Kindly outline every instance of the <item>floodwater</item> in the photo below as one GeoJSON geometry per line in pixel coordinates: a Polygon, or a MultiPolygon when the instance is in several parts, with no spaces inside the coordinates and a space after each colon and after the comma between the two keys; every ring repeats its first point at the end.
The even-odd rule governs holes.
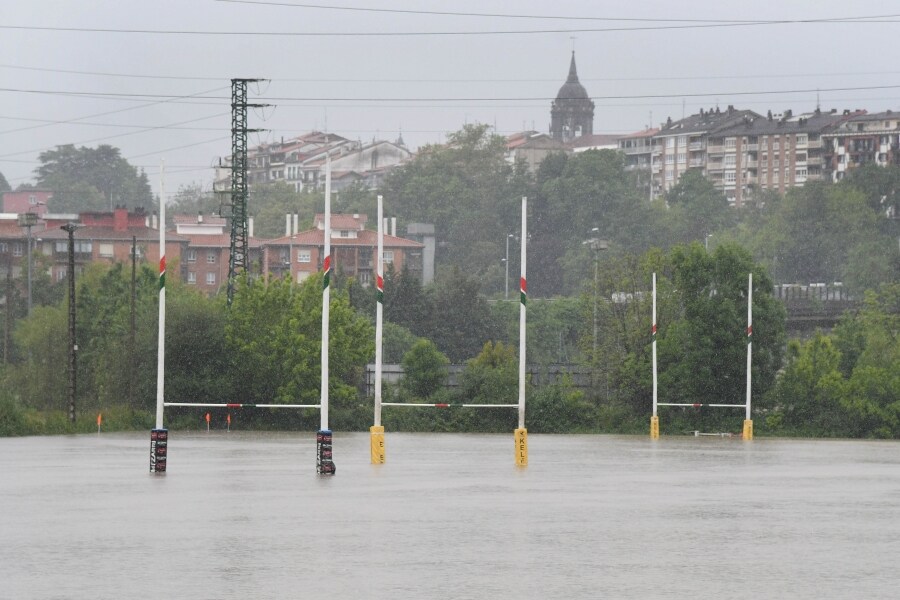
{"type": "Polygon", "coordinates": [[[728,599],[900,598],[900,446],[897,442],[753,440],[671,437],[654,442],[645,437],[530,435],[528,468],[514,467],[513,435],[386,434],[387,464],[370,465],[368,433],[335,433],[335,477],[316,476],[314,434],[170,433],[168,474],[149,475],[149,433],[0,439],[0,598],[170,599],[353,598],[381,599],[604,598],[724,598],[728,599]]]}

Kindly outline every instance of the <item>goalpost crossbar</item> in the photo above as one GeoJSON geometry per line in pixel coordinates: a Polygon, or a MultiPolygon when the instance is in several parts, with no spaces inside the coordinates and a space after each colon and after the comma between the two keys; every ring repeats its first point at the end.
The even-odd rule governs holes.
{"type": "Polygon", "coordinates": [[[445,403],[392,403],[382,402],[381,406],[414,407],[450,408],[518,408],[518,404],[467,404],[445,403]]]}
{"type": "Polygon", "coordinates": [[[165,402],[163,406],[170,407],[206,407],[229,408],[320,408],[321,404],[265,404],[243,403],[194,403],[172,402],[165,402]]]}
{"type": "Polygon", "coordinates": [[[706,407],[712,407],[717,408],[721,407],[726,408],[745,408],[746,404],[727,404],[705,403],[657,403],[657,406],[691,407],[695,408],[706,407]]]}

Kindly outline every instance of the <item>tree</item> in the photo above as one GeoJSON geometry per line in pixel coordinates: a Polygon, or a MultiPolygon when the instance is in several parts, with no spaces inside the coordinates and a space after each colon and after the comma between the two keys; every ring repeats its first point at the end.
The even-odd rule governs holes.
{"type": "Polygon", "coordinates": [[[38,186],[53,190],[54,194],[51,203],[52,212],[76,212],[92,210],[110,210],[114,206],[120,205],[130,208],[153,206],[153,198],[146,173],[138,170],[121,157],[119,149],[106,145],[100,145],[96,149],[84,147],[77,148],[73,145],[64,145],[39,154],[41,165],[35,170],[38,186]]]}
{"type": "Polygon", "coordinates": [[[752,395],[759,399],[774,385],[776,372],[781,365],[781,354],[784,341],[784,307],[774,298],[772,280],[765,271],[753,263],[750,253],[737,246],[726,244],[718,246],[712,254],[708,254],[700,243],[674,248],[671,253],[672,282],[680,303],[681,316],[673,324],[661,323],[658,344],[661,395],[669,402],[743,404],[746,381],[747,334],[746,330],[748,273],[753,273],[753,320],[752,395]]]}
{"type": "Polygon", "coordinates": [[[431,145],[421,149],[415,159],[391,172],[381,189],[391,212],[399,217],[402,226],[411,222],[433,223],[440,241],[436,257],[437,263],[463,267],[479,277],[503,256],[505,236],[516,230],[520,221],[520,198],[527,189],[527,171],[506,162],[506,142],[502,136],[490,135],[488,125],[468,125],[459,131],[449,135],[447,145],[431,145]]]}
{"type": "Polygon", "coordinates": [[[420,338],[403,357],[402,364],[404,371],[402,386],[413,396],[423,399],[428,398],[442,387],[448,376],[447,366],[449,365],[449,359],[441,353],[433,342],[420,338]]]}
{"type": "MultiPolygon", "coordinates": [[[[227,316],[225,327],[227,346],[233,359],[231,370],[234,375],[234,401],[262,403],[314,403],[319,399],[320,376],[322,293],[322,278],[320,274],[292,287],[289,281],[277,280],[266,284],[241,280],[227,316]]],[[[345,294],[334,289],[330,307],[330,329],[329,360],[331,393],[338,407],[352,401],[356,396],[355,387],[364,366],[374,355],[372,323],[354,312],[345,294]]]]}
{"type": "Polygon", "coordinates": [[[672,211],[670,217],[675,223],[679,240],[684,243],[695,241],[705,241],[706,236],[729,226],[733,223],[734,213],[723,193],[714,186],[699,170],[692,169],[685,172],[675,186],[665,196],[666,201],[672,211]]]}
{"type": "Polygon", "coordinates": [[[298,192],[289,184],[283,181],[279,181],[269,184],[255,185],[251,191],[248,201],[248,211],[255,217],[255,235],[262,237],[281,237],[285,235],[285,214],[298,214],[300,223],[299,230],[304,230],[311,227],[315,215],[324,205],[324,194],[316,192],[298,192]]]}
{"type": "Polygon", "coordinates": [[[187,185],[182,185],[171,199],[167,202],[167,214],[173,216],[178,214],[193,215],[201,214],[212,215],[221,213],[221,201],[213,191],[204,190],[202,183],[192,183],[187,185]]]}
{"type": "Polygon", "coordinates": [[[486,300],[479,295],[479,282],[477,278],[470,276],[455,268],[448,273],[439,275],[427,291],[427,301],[429,309],[429,316],[423,331],[412,331],[418,335],[429,338],[454,362],[460,362],[475,355],[487,341],[498,339],[501,334],[500,327],[493,318],[486,300]]]}
{"type": "Polygon", "coordinates": [[[8,191],[11,191],[11,187],[4,175],[0,172],[0,193],[8,191]]]}

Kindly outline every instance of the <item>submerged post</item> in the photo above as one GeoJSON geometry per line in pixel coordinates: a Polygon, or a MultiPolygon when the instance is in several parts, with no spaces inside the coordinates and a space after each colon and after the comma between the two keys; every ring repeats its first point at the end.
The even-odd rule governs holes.
{"type": "Polygon", "coordinates": [[[753,284],[752,271],[748,279],[748,293],[747,297],[748,301],[747,331],[746,386],[746,410],[745,419],[743,424],[742,439],[749,440],[753,440],[753,422],[751,418],[751,373],[752,351],[752,320],[753,284]]]}
{"type": "Polygon", "coordinates": [[[525,426],[525,385],[526,363],[526,314],[527,292],[526,259],[527,233],[527,197],[522,197],[521,229],[521,250],[520,309],[519,348],[519,379],[518,402],[518,427],[514,433],[516,453],[516,466],[527,466],[528,462],[527,433],[525,426]]]}
{"type": "Polygon", "coordinates": [[[329,428],[328,417],[329,379],[329,328],[330,306],[330,280],[332,268],[331,251],[331,172],[330,151],[326,151],[325,206],[324,226],[323,291],[321,357],[320,428],[317,432],[317,456],[316,463],[317,473],[331,475],[335,474],[332,449],[332,432],[329,428]]]}
{"type": "Polygon", "coordinates": [[[164,180],[164,163],[160,171],[160,210],[159,233],[159,297],[157,379],[157,397],[155,427],[151,432],[150,473],[165,473],[167,464],[167,451],[168,431],[163,427],[164,407],[165,310],[166,291],[165,286],[166,263],[165,252],[165,203],[164,180]]]}
{"type": "Polygon", "coordinates": [[[650,435],[651,439],[659,439],[659,431],[658,402],[657,375],[657,305],[656,282],[656,273],[652,273],[652,326],[651,330],[652,342],[652,414],[650,424],[650,435]]]}
{"type": "Polygon", "coordinates": [[[383,297],[384,293],[383,270],[383,238],[384,234],[383,213],[383,195],[377,195],[377,224],[376,293],[376,329],[375,352],[375,381],[374,404],[374,422],[370,430],[370,455],[372,464],[381,464],[385,463],[384,428],[381,423],[382,401],[382,369],[383,353],[382,349],[383,327],[383,297]]]}

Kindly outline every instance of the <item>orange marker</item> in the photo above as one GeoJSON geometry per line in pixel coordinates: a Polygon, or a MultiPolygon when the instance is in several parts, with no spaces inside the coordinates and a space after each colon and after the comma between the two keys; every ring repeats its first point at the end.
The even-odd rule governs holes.
{"type": "Polygon", "coordinates": [[[97,420],[98,434],[100,433],[102,420],[102,413],[98,413],[97,420]]]}
{"type": "Polygon", "coordinates": [[[208,411],[205,416],[205,418],[207,426],[207,430],[209,433],[210,427],[210,414],[208,411]]]}
{"type": "Polygon", "coordinates": [[[227,431],[230,432],[231,417],[229,412],[229,414],[227,416],[227,431]]]}

